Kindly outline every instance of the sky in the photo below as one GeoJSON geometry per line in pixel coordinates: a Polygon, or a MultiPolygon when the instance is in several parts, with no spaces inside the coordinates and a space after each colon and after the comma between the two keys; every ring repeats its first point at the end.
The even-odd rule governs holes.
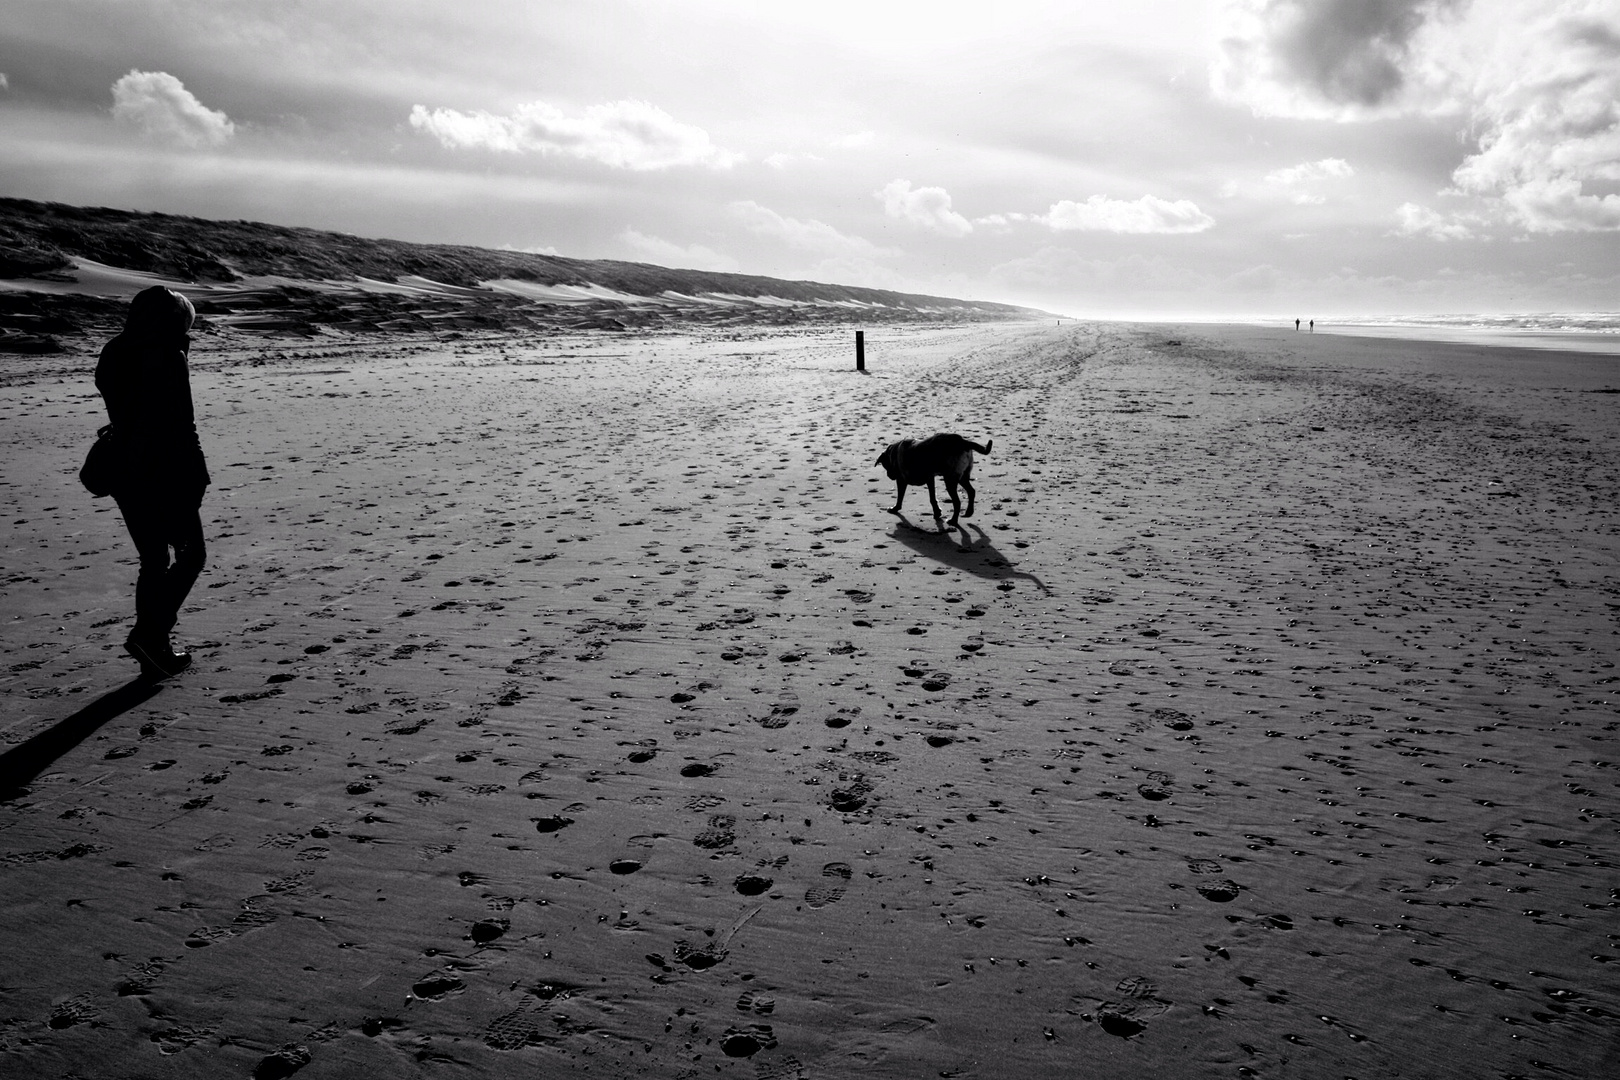
{"type": "Polygon", "coordinates": [[[619,259],[1010,302],[1081,317],[1218,318],[1620,310],[1620,0],[813,0],[280,0],[0,0],[0,195],[313,227],[364,235],[619,259]]]}

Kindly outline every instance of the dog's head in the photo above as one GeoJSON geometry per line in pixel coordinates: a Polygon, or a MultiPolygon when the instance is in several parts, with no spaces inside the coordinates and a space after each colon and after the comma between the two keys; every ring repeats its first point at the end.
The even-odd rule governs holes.
{"type": "Polygon", "coordinates": [[[912,440],[900,440],[889,445],[877,458],[876,464],[882,467],[891,480],[899,481],[902,477],[901,461],[904,445],[912,440]]]}

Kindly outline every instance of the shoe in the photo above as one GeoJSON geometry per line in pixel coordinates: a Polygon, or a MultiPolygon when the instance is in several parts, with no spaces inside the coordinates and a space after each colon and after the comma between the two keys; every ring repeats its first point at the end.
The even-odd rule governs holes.
{"type": "Polygon", "coordinates": [[[167,641],[155,642],[132,633],[124,644],[125,651],[139,662],[143,677],[156,680],[171,677],[178,674],[191,665],[192,657],[188,652],[174,652],[167,641]]]}

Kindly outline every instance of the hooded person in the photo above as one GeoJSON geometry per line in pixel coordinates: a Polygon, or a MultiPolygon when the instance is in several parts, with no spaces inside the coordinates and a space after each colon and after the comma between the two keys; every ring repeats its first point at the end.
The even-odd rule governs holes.
{"type": "Polygon", "coordinates": [[[199,508],[210,480],[196,428],[189,378],[188,355],[195,308],[185,296],[161,286],[149,288],[134,296],[123,331],[103,346],[94,380],[104,400],[119,449],[119,473],[112,491],[139,555],[135,624],[125,643],[125,650],[140,663],[143,675],[157,679],[177,674],[192,662],[189,653],[175,650],[170,639],[180,608],[204,566],[205,548],[199,508]]]}

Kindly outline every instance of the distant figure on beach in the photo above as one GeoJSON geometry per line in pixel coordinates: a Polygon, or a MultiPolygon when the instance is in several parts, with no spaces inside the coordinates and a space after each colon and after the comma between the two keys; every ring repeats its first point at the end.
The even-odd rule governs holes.
{"type": "Polygon", "coordinates": [[[1314,319],[1309,320],[1309,332],[1314,334],[1314,319]]]}
{"type": "Polygon", "coordinates": [[[1301,321],[1298,317],[1295,320],[1295,327],[1296,333],[1301,326],[1301,321]]]}
{"type": "Polygon", "coordinates": [[[195,308],[185,296],[164,287],[151,287],[134,296],[123,331],[103,346],[94,379],[104,399],[120,454],[120,473],[112,492],[139,555],[135,601],[136,621],[124,649],[139,662],[145,678],[163,678],[182,672],[192,661],[189,653],[175,650],[169,638],[180,608],[205,564],[205,546],[199,508],[210,479],[195,425],[187,362],[195,308]]]}

